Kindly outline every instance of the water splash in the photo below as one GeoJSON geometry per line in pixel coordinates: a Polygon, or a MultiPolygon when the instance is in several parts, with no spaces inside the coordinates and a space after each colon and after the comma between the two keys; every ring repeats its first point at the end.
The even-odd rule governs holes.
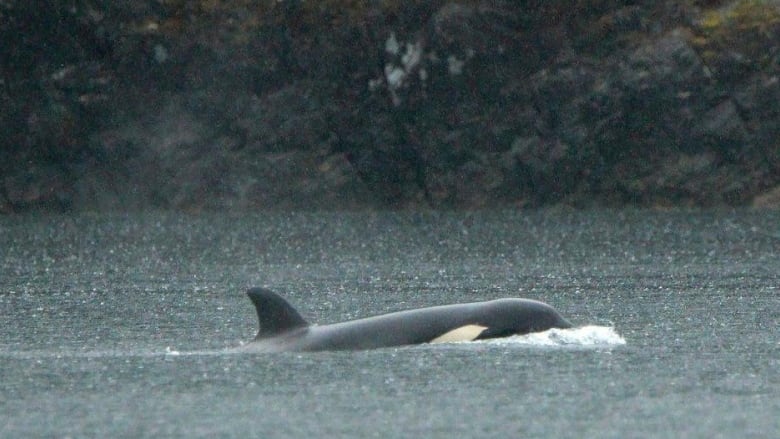
{"type": "Polygon", "coordinates": [[[480,343],[501,345],[504,346],[518,346],[569,347],[612,347],[625,345],[626,341],[613,327],[590,325],[568,329],[551,329],[546,331],[497,339],[493,339],[481,341],[480,343]]]}

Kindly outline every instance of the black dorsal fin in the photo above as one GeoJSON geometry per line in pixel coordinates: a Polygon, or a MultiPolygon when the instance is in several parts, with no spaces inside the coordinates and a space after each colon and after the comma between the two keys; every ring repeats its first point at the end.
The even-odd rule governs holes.
{"type": "Polygon", "coordinates": [[[259,330],[256,339],[264,338],[277,335],[295,329],[309,326],[308,322],[284,299],[276,293],[264,288],[255,287],[248,290],[247,293],[255,306],[259,322],[259,330]]]}

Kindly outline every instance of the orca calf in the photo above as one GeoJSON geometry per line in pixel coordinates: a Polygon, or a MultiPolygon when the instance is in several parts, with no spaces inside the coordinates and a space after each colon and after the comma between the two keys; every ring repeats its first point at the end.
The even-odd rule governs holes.
{"type": "Polygon", "coordinates": [[[571,324],[549,305],[535,300],[511,298],[481,302],[438,306],[397,312],[366,318],[321,326],[311,325],[281,296],[265,288],[251,288],[246,292],[256,307],[260,329],[254,341],[242,347],[241,351],[262,352],[352,350],[360,350],[429,343],[481,340],[542,331],[553,328],[571,328],[571,324]]]}

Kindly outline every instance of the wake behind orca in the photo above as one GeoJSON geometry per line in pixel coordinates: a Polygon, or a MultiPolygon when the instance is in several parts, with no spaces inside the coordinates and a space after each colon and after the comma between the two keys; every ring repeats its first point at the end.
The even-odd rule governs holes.
{"type": "Polygon", "coordinates": [[[480,302],[448,305],[401,311],[367,318],[320,326],[310,324],[281,296],[265,288],[251,288],[246,292],[256,308],[260,328],[253,342],[242,347],[241,351],[263,352],[361,350],[429,343],[482,340],[543,331],[553,328],[571,328],[571,324],[549,305],[535,300],[511,298],[480,302]]]}

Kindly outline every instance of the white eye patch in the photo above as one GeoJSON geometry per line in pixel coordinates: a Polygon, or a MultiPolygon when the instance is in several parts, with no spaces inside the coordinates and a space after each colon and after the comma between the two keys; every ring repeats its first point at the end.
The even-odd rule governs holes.
{"type": "Polygon", "coordinates": [[[430,343],[444,343],[453,342],[472,341],[478,338],[479,336],[487,327],[476,325],[466,325],[454,329],[443,334],[430,341],[430,343]]]}

